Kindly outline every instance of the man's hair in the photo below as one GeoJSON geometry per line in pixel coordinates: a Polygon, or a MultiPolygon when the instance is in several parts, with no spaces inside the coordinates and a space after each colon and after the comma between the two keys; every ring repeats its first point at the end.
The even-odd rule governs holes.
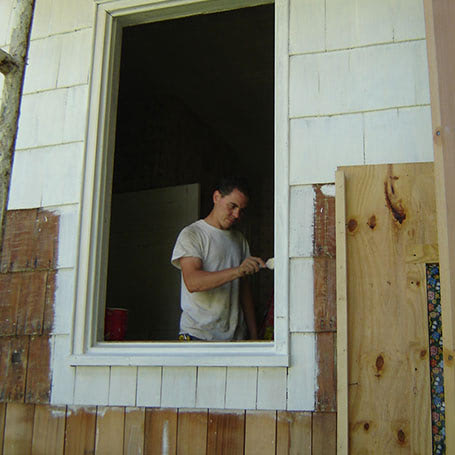
{"type": "Polygon", "coordinates": [[[233,190],[237,189],[246,196],[250,199],[250,189],[246,179],[242,177],[236,176],[229,176],[231,177],[226,177],[221,180],[214,189],[219,191],[223,197],[229,195],[233,190]]]}

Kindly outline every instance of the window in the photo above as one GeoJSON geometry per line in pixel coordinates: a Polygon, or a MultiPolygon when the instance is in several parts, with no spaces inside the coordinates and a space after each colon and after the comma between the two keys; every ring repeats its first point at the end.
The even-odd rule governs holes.
{"type": "MultiPolygon", "coordinates": [[[[282,365],[287,363],[287,249],[276,255],[275,283],[286,283],[276,293],[275,338],[273,342],[211,343],[198,344],[170,342],[178,326],[179,273],[172,270],[169,258],[176,233],[193,218],[209,213],[212,183],[228,171],[247,168],[254,191],[250,223],[244,226],[252,250],[266,257],[273,256],[273,224],[264,222],[273,219],[273,200],[286,212],[287,198],[273,193],[273,116],[273,58],[261,34],[273,23],[274,5],[235,9],[239,6],[250,6],[247,1],[207,1],[201,3],[189,1],[174,8],[171,1],[126,9],[111,3],[98,6],[83,203],[72,363],[76,364],[199,365],[282,365]],[[147,285],[137,293],[127,286],[116,287],[122,281],[147,281],[147,275],[157,273],[147,269],[150,262],[136,254],[127,258],[124,251],[141,250],[147,238],[151,239],[150,252],[160,259],[152,262],[159,269],[167,266],[178,283],[166,287],[174,293],[174,298],[162,293],[159,285],[152,292],[147,285]],[[126,306],[122,302],[129,304],[131,332],[126,342],[103,342],[104,306],[126,306]],[[177,201],[183,201],[184,210],[175,205],[175,212],[184,216],[170,226],[165,223],[150,236],[140,227],[141,219],[132,219],[135,213],[144,214],[143,204],[166,210],[177,201]],[[247,42],[238,30],[246,29],[254,14],[257,26],[247,42]],[[158,312],[164,303],[173,300],[174,311],[158,312]],[[133,249],[123,243],[131,237],[137,240],[133,249]],[[168,237],[167,242],[155,242],[165,231],[168,237]],[[153,308],[140,306],[151,297],[153,308]],[[133,227],[133,235],[124,232],[133,227]]],[[[257,274],[256,299],[264,303],[272,288],[271,273],[257,274]]],[[[275,228],[275,252],[280,243],[287,242],[287,220],[275,228]]],[[[282,176],[287,172],[276,170],[274,182],[288,185],[282,176]]],[[[280,166],[286,167],[286,160],[280,160],[280,166]]]]}

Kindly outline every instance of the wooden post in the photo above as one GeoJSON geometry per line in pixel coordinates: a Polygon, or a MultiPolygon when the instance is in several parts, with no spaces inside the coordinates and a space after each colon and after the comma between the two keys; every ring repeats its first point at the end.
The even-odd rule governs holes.
{"type": "Polygon", "coordinates": [[[446,453],[455,453],[455,287],[455,98],[455,29],[453,25],[455,18],[455,2],[451,0],[424,0],[430,84],[431,104],[434,145],[436,200],[441,281],[441,294],[444,360],[444,377],[446,416],[446,453]]]}
{"type": "Polygon", "coordinates": [[[0,54],[1,71],[5,76],[5,78],[0,109],[0,226],[0,246],[2,245],[7,204],[14,150],[17,132],[17,126],[22,90],[24,73],[30,36],[30,32],[35,0],[16,0],[13,10],[13,22],[10,43],[10,54],[3,51],[0,54]]]}

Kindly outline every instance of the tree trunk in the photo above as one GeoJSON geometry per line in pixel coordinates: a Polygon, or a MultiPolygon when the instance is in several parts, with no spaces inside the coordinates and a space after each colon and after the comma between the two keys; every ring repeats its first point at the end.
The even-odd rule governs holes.
{"type": "Polygon", "coordinates": [[[14,150],[17,133],[17,127],[27,53],[29,44],[31,24],[35,0],[16,0],[13,9],[13,20],[10,44],[9,55],[3,51],[0,55],[8,71],[2,71],[5,75],[0,111],[0,247],[3,243],[5,216],[7,206],[14,150]]]}

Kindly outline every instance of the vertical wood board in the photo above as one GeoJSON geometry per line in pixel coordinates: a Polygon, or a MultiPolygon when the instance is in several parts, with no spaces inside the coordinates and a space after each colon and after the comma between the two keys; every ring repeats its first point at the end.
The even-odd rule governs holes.
{"type": "Polygon", "coordinates": [[[177,455],[203,455],[206,453],[207,443],[207,435],[208,411],[191,411],[182,409],[184,410],[179,410],[178,419],[177,455]]]}
{"type": "Polygon", "coordinates": [[[406,447],[413,452],[429,453],[431,449],[431,429],[429,391],[427,306],[424,288],[425,278],[424,270],[406,263],[407,251],[410,245],[437,243],[432,162],[416,164],[368,166],[342,168],[345,175],[347,268],[348,322],[347,329],[349,357],[348,361],[350,450],[354,453],[371,450],[393,453],[406,447]]]}
{"type": "Polygon", "coordinates": [[[106,454],[113,455],[123,455],[124,437],[124,408],[120,407],[101,407],[103,406],[97,408],[96,425],[96,434],[95,455],[102,455],[106,454]]]}
{"type": "Polygon", "coordinates": [[[65,455],[78,455],[86,453],[95,453],[96,407],[87,407],[83,408],[79,407],[69,407],[67,411],[67,418],[65,438],[65,455]]]}
{"type": "Polygon", "coordinates": [[[245,421],[245,453],[256,453],[266,455],[275,455],[276,433],[276,411],[247,411],[245,421]]]}
{"type": "Polygon", "coordinates": [[[435,168],[436,201],[440,256],[442,321],[444,337],[444,366],[446,409],[446,435],[447,453],[455,452],[455,284],[455,153],[455,104],[453,98],[455,87],[455,30],[453,26],[455,19],[455,3],[450,0],[424,0],[424,5],[427,41],[427,51],[429,66],[429,74],[435,168]]]}
{"type": "Polygon", "coordinates": [[[215,411],[209,411],[207,442],[207,455],[215,454],[220,455],[243,455],[244,451],[245,425],[245,413],[241,411],[227,413],[223,413],[215,411]]]}
{"type": "MultiPolygon", "coordinates": [[[[336,413],[313,413],[312,442],[312,454],[337,455],[336,440],[336,413]]],[[[370,451],[366,453],[382,453],[380,452],[372,452],[370,451]]],[[[358,452],[350,452],[354,454],[358,452]]]]}
{"type": "Polygon", "coordinates": [[[299,412],[279,411],[277,414],[277,428],[276,455],[311,455],[312,451],[312,414],[308,412],[299,412]]]}
{"type": "Polygon", "coordinates": [[[145,408],[133,408],[127,407],[125,410],[125,417],[124,440],[123,451],[124,455],[142,455],[144,452],[144,439],[145,417],[145,408]]]}
{"type": "Polygon", "coordinates": [[[177,409],[151,409],[146,409],[145,426],[145,455],[155,455],[167,454],[172,455],[176,453],[177,437],[177,418],[178,414],[177,409]]]}
{"type": "Polygon", "coordinates": [[[32,445],[33,424],[34,414],[34,405],[29,405],[21,403],[8,403],[6,412],[5,431],[3,449],[3,455],[27,455],[31,453],[32,445]]]}
{"type": "Polygon", "coordinates": [[[62,455],[64,450],[66,410],[66,406],[58,407],[54,407],[46,405],[35,405],[32,451],[32,455],[39,455],[43,454],[50,455],[62,455]]]}

